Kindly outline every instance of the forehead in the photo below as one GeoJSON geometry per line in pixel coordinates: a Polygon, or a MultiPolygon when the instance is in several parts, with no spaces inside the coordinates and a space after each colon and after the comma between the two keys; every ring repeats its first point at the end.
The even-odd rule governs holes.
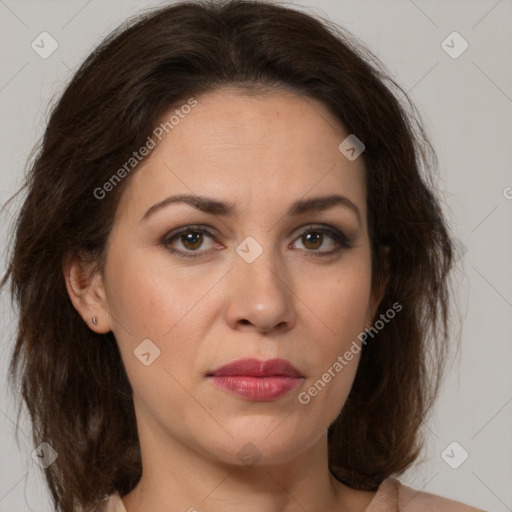
{"type": "MultiPolygon", "coordinates": [[[[150,156],[132,177],[120,205],[139,212],[150,203],[159,201],[166,195],[177,193],[190,193],[212,196],[235,203],[241,208],[267,203],[265,208],[286,206],[300,197],[338,192],[348,196],[363,209],[366,192],[364,162],[362,157],[350,162],[337,147],[349,135],[323,104],[311,98],[298,96],[288,91],[274,90],[256,95],[250,95],[231,89],[225,89],[197,97],[197,105],[180,116],[178,121],[152,152],[150,156]]],[[[163,117],[164,121],[177,109],[173,109],[163,117]]]]}

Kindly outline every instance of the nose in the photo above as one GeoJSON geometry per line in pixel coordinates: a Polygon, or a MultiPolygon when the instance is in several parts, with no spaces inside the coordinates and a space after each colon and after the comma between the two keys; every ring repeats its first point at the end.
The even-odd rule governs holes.
{"type": "Polygon", "coordinates": [[[290,279],[285,270],[278,263],[271,251],[265,251],[254,261],[250,264],[237,256],[235,260],[234,267],[228,275],[228,298],[225,312],[228,324],[234,330],[254,330],[265,334],[274,330],[281,332],[291,329],[296,324],[296,312],[293,300],[294,296],[291,286],[290,279]]]}

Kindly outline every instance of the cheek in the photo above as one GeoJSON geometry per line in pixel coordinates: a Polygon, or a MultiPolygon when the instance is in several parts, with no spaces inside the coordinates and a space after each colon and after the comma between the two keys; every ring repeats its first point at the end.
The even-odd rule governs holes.
{"type": "Polygon", "coordinates": [[[199,275],[191,269],[180,269],[170,265],[166,255],[141,251],[126,251],[126,257],[120,258],[122,251],[112,252],[106,268],[106,289],[113,332],[121,352],[124,364],[135,392],[145,393],[147,389],[166,389],[177,387],[169,372],[185,385],[191,378],[191,369],[198,358],[204,336],[207,331],[214,307],[210,300],[209,290],[219,279],[216,272],[210,272],[207,276],[199,275]],[[147,366],[136,356],[150,352],[149,361],[155,360],[147,366]]]}
{"type": "Polygon", "coordinates": [[[315,361],[315,371],[309,378],[298,398],[299,403],[311,413],[309,417],[314,418],[323,417],[325,424],[329,424],[337,417],[345,402],[352,386],[361,354],[361,336],[368,316],[371,285],[370,265],[363,256],[350,262],[354,263],[341,268],[337,277],[323,284],[319,282],[322,293],[310,293],[308,304],[312,312],[322,320],[324,336],[317,336],[314,353],[310,353],[311,359],[315,361]]]}
{"type": "Polygon", "coordinates": [[[361,352],[357,353],[350,351],[350,361],[344,357],[348,345],[342,349],[334,346],[326,356],[319,367],[318,373],[311,377],[297,395],[298,408],[303,411],[303,427],[307,430],[316,430],[325,431],[338,416],[344,406],[353,384],[361,352]]]}
{"type": "Polygon", "coordinates": [[[371,266],[365,264],[365,258],[354,258],[344,266],[340,265],[339,270],[328,272],[314,276],[310,274],[304,275],[297,283],[296,293],[310,309],[322,322],[328,336],[328,340],[334,344],[339,343],[359,334],[364,328],[368,316],[371,293],[371,266]],[[315,283],[314,289],[311,288],[311,283],[315,283]]]}
{"type": "Polygon", "coordinates": [[[147,337],[161,339],[184,317],[188,314],[207,291],[209,282],[195,280],[186,269],[180,269],[170,265],[165,255],[156,250],[152,253],[131,250],[125,252],[126,257],[121,257],[121,251],[112,252],[106,269],[107,281],[107,300],[114,325],[119,323],[118,330],[129,332],[133,338],[147,337]]]}

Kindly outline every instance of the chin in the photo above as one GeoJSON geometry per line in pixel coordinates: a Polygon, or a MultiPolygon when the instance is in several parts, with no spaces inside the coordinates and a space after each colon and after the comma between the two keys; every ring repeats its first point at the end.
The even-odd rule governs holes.
{"type": "MultiPolygon", "coordinates": [[[[266,419],[259,421],[253,417],[247,417],[245,420],[246,426],[239,425],[235,431],[232,427],[227,429],[233,436],[225,435],[222,444],[211,451],[217,452],[217,458],[228,464],[243,465],[270,465],[286,463],[292,460],[311,446],[320,438],[321,434],[314,436],[303,432],[293,435],[283,424],[279,425],[279,421],[266,419]]],[[[219,438],[211,440],[218,443],[219,438]]]]}

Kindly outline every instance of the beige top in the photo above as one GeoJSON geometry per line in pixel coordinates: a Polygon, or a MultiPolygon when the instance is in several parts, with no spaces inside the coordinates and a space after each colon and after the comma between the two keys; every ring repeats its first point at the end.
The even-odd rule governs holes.
{"type": "MultiPolygon", "coordinates": [[[[402,511],[409,512],[486,512],[484,511],[459,502],[432,494],[415,490],[402,484],[396,478],[388,478],[382,482],[375,495],[365,512],[398,512],[402,511]]],[[[110,496],[99,510],[102,512],[126,512],[124,505],[118,493],[110,496]]]]}

